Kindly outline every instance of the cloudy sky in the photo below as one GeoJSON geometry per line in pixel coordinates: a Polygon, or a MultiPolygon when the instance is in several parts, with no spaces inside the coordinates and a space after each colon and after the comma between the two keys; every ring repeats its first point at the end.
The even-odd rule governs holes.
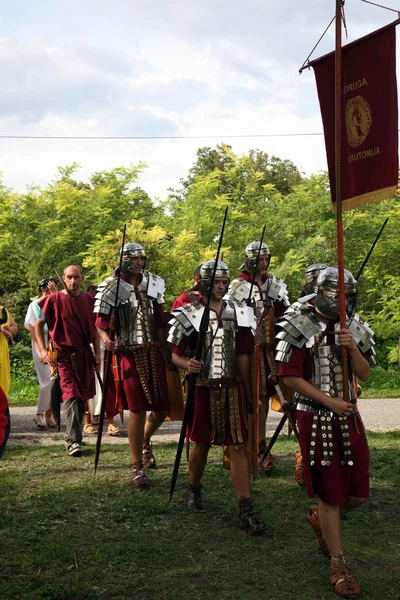
{"type": "MultiPolygon", "coordinates": [[[[175,187],[194,161],[197,147],[226,141],[238,153],[257,148],[284,159],[290,159],[306,174],[326,169],[326,158],[322,136],[230,138],[240,136],[322,132],[313,72],[308,70],[299,76],[298,70],[334,14],[336,0],[145,0],[14,0],[0,3],[0,135],[39,136],[217,136],[186,140],[20,140],[0,139],[0,169],[6,186],[21,190],[30,184],[47,185],[54,177],[58,166],[77,161],[82,167],[78,175],[85,180],[92,172],[143,161],[149,165],[140,182],[151,196],[164,198],[169,187],[175,187]]],[[[394,20],[398,15],[356,0],[347,0],[345,7],[350,41],[394,20]]],[[[316,52],[315,57],[334,49],[334,29],[333,25],[316,52]]],[[[381,0],[388,7],[400,9],[400,0],[381,0]]]]}

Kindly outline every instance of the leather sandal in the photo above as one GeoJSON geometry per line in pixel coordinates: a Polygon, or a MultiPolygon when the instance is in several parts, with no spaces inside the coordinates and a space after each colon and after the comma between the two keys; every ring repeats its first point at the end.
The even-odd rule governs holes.
{"type": "Polygon", "coordinates": [[[107,434],[111,435],[111,436],[115,435],[114,436],[121,434],[119,433],[121,432],[119,427],[109,422],[107,430],[107,434]]]}
{"type": "Polygon", "coordinates": [[[360,587],[354,579],[350,568],[347,564],[343,554],[339,554],[331,557],[331,572],[330,583],[335,594],[342,598],[349,599],[358,599],[360,595],[360,587]]]}
{"type": "Polygon", "coordinates": [[[305,485],[305,479],[304,474],[303,461],[301,451],[297,451],[295,457],[294,466],[295,480],[300,487],[304,487],[305,485]]]}
{"type": "Polygon", "coordinates": [[[319,520],[318,512],[319,508],[318,505],[312,505],[309,510],[307,517],[307,519],[312,527],[314,531],[317,536],[320,547],[323,553],[329,558],[331,557],[329,549],[325,539],[323,535],[319,520]]]}
{"type": "Polygon", "coordinates": [[[87,435],[97,435],[98,431],[91,423],[86,423],[88,424],[85,424],[83,429],[83,433],[87,435]]]}
{"type": "Polygon", "coordinates": [[[253,535],[258,535],[263,534],[266,528],[264,523],[256,516],[254,512],[253,503],[252,499],[243,497],[239,501],[239,524],[241,529],[253,535]]]}
{"type": "Polygon", "coordinates": [[[37,413],[34,418],[34,421],[38,429],[47,429],[47,424],[45,419],[45,415],[42,413],[37,413]]]}
{"type": "Polygon", "coordinates": [[[149,439],[145,439],[143,444],[142,455],[142,459],[144,468],[151,469],[156,469],[157,467],[156,460],[154,455],[152,451],[152,445],[150,440],[149,439]]]}
{"type": "Polygon", "coordinates": [[[143,488],[147,488],[149,485],[149,480],[143,467],[144,466],[139,466],[135,467],[134,465],[133,469],[132,478],[132,483],[134,487],[138,489],[143,488]]]}
{"type": "Polygon", "coordinates": [[[275,465],[275,456],[270,453],[269,453],[266,458],[262,461],[261,466],[265,472],[268,472],[274,469],[275,465]]]}

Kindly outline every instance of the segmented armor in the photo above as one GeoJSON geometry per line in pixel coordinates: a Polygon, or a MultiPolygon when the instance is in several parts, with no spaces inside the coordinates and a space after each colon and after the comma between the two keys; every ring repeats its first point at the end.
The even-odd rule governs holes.
{"type": "MultiPolygon", "coordinates": [[[[214,311],[210,311],[209,323],[205,341],[202,351],[201,359],[204,365],[196,380],[196,386],[209,388],[211,432],[211,443],[215,442],[224,443],[225,437],[225,404],[228,403],[230,427],[232,439],[235,444],[243,442],[240,420],[240,404],[243,394],[239,393],[241,382],[238,360],[236,352],[236,334],[241,326],[250,329],[254,335],[256,327],[256,322],[253,310],[243,302],[236,303],[228,301],[219,318],[214,311]]],[[[168,341],[175,345],[179,344],[184,337],[188,338],[193,332],[199,332],[205,306],[198,301],[179,308],[172,312],[168,341]]]]}
{"type": "MultiPolygon", "coordinates": [[[[284,281],[273,275],[269,275],[265,282],[259,287],[254,284],[252,292],[252,303],[257,321],[256,343],[261,346],[273,342],[270,338],[271,330],[268,318],[272,311],[274,301],[281,301],[286,307],[290,306],[286,285],[284,281]]],[[[232,281],[226,294],[225,299],[232,300],[238,302],[246,302],[249,296],[251,287],[251,283],[241,278],[232,281]]]]}
{"type": "MultiPolygon", "coordinates": [[[[342,397],[344,387],[340,345],[335,334],[335,343],[331,344],[327,342],[326,325],[322,323],[307,302],[298,301],[287,310],[277,323],[276,346],[276,361],[288,363],[294,347],[300,348],[305,347],[311,349],[314,369],[313,381],[316,387],[332,397],[342,397]]],[[[347,417],[337,417],[327,407],[295,392],[294,401],[297,410],[313,413],[313,420],[309,454],[309,460],[312,467],[315,463],[315,446],[317,442],[317,429],[321,427],[323,457],[321,462],[322,466],[330,466],[333,457],[332,420],[338,418],[342,434],[342,457],[341,464],[353,465],[347,417]]],[[[347,318],[347,327],[353,334],[353,338],[359,349],[365,354],[370,365],[375,365],[373,332],[361,316],[355,314],[352,319],[347,318]]],[[[348,383],[349,401],[356,405],[357,395],[357,382],[350,369],[348,383]]],[[[340,322],[334,325],[334,331],[340,330],[340,322]]]]}
{"type": "MultiPolygon", "coordinates": [[[[140,283],[136,288],[121,278],[118,295],[118,346],[130,346],[155,341],[154,310],[154,300],[159,304],[164,304],[164,280],[152,273],[144,272],[140,283]]],[[[110,277],[99,285],[95,298],[94,312],[108,315],[115,306],[115,302],[117,283],[117,277],[110,277]]]]}
{"type": "MultiPolygon", "coordinates": [[[[237,302],[228,301],[219,319],[214,311],[210,311],[209,325],[201,358],[205,365],[198,377],[201,380],[229,378],[238,377],[238,366],[235,348],[235,335],[240,327],[250,328],[254,335],[256,327],[256,322],[253,310],[243,302],[237,302]]],[[[168,341],[178,346],[183,337],[188,337],[194,332],[199,332],[201,320],[205,309],[203,304],[197,302],[179,308],[172,312],[172,317],[169,323],[171,327],[169,332],[168,341]]]]}

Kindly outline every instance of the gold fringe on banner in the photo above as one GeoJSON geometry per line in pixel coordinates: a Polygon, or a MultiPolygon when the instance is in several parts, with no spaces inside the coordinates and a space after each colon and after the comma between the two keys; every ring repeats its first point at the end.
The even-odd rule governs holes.
{"type": "MultiPolygon", "coordinates": [[[[396,196],[397,188],[398,186],[394,185],[389,187],[380,189],[353,197],[342,201],[342,206],[343,210],[350,210],[366,205],[382,201],[396,196]]],[[[333,211],[337,210],[334,203],[333,205],[333,211]]]]}

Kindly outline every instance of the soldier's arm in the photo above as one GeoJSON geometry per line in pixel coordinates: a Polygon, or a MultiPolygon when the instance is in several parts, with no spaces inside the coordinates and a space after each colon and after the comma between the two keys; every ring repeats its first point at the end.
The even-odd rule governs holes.
{"type": "Polygon", "coordinates": [[[287,375],[283,377],[284,384],[294,391],[304,396],[321,404],[339,416],[347,416],[353,413],[354,409],[353,405],[339,397],[331,397],[317,388],[311,381],[307,381],[301,377],[295,376],[289,376],[287,375]]]}
{"type": "Polygon", "coordinates": [[[44,327],[46,322],[42,319],[38,318],[35,324],[34,330],[38,346],[38,350],[41,362],[51,364],[51,362],[48,356],[47,351],[45,344],[44,331],[44,327]]]}

